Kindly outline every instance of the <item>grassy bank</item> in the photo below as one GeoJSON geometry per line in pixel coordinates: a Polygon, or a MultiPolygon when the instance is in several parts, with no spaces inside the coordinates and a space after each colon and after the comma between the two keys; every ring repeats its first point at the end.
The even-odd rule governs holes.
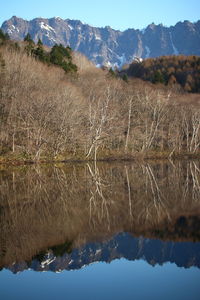
{"type": "MultiPolygon", "coordinates": [[[[157,152],[149,151],[151,152],[142,153],[128,154],[124,155],[123,153],[101,155],[101,153],[97,158],[96,162],[108,161],[106,162],[119,161],[135,161],[156,160],[163,160],[167,159],[174,160],[185,160],[200,159],[200,153],[189,153],[185,152],[179,153],[174,153],[171,156],[171,152],[157,152]]],[[[34,158],[24,156],[23,154],[9,154],[0,156],[0,164],[13,165],[18,165],[39,164],[48,163],[79,162],[85,162],[96,161],[91,157],[87,158],[82,155],[76,156],[68,156],[60,155],[57,157],[46,156],[42,157],[38,160],[34,160],[34,158]]]]}

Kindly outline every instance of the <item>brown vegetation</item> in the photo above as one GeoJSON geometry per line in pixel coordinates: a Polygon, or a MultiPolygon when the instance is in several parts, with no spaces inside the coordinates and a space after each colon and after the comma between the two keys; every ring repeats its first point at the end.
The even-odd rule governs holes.
{"type": "Polygon", "coordinates": [[[200,56],[188,56],[180,55],[178,56],[164,56],[162,57],[145,59],[142,63],[134,62],[129,66],[125,68],[122,73],[126,73],[130,76],[138,77],[144,80],[150,81],[153,83],[161,83],[172,87],[176,87],[176,89],[180,89],[182,87],[183,90],[187,92],[200,93],[200,56]]]}
{"type": "Polygon", "coordinates": [[[54,66],[49,66],[37,60],[23,51],[17,51],[12,47],[5,46],[0,48],[1,56],[0,73],[0,154],[3,159],[13,158],[20,160],[54,160],[83,159],[132,158],[139,154],[143,156],[149,155],[153,156],[194,155],[199,155],[200,139],[200,110],[196,100],[189,104],[191,95],[183,96],[189,98],[179,104],[179,100],[183,95],[173,92],[168,88],[157,87],[139,80],[129,80],[128,83],[118,78],[114,78],[106,72],[96,68],[88,61],[79,54],[73,56],[79,68],[79,75],[75,77],[65,73],[61,68],[54,66]]]}
{"type": "Polygon", "coordinates": [[[173,163],[168,161],[163,163],[145,163],[141,164],[135,163],[130,164],[112,163],[99,163],[51,165],[40,165],[2,170],[0,174],[0,226],[1,230],[0,241],[0,266],[29,259],[41,251],[58,244],[63,244],[66,240],[73,242],[72,246],[77,247],[91,241],[104,240],[119,232],[130,232],[134,235],[174,240],[200,240],[199,216],[200,210],[199,198],[200,188],[200,165],[198,161],[177,161],[173,163]]]}

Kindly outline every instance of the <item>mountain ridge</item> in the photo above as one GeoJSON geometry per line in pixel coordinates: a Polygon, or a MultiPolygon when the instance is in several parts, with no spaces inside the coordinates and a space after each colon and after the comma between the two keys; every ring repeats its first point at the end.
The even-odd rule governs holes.
{"type": "Polygon", "coordinates": [[[16,20],[24,20],[25,22],[29,22],[40,19],[47,20],[55,19],[65,21],[69,21],[78,22],[84,25],[86,25],[94,28],[101,29],[106,28],[110,28],[114,31],[124,33],[125,31],[135,29],[133,30],[139,31],[144,33],[144,32],[147,28],[148,27],[154,27],[159,26],[167,28],[175,27],[178,24],[182,24],[187,23],[197,25],[195,24],[200,23],[200,20],[194,21],[187,20],[181,21],[176,22],[175,25],[171,25],[169,26],[165,25],[162,23],[157,24],[152,21],[153,22],[149,24],[145,27],[141,28],[135,28],[129,27],[123,30],[113,28],[109,25],[102,26],[98,26],[92,25],[86,22],[82,21],[78,19],[72,19],[68,18],[64,19],[58,16],[54,16],[49,18],[42,17],[42,16],[31,19],[30,20],[22,18],[19,16],[13,15],[10,19],[3,21],[3,23],[1,25],[2,28],[3,24],[7,22],[15,19],[16,20]]]}
{"type": "Polygon", "coordinates": [[[109,26],[101,27],[95,27],[82,22],[79,20],[61,19],[60,17],[46,18],[35,18],[29,21],[14,16],[2,24],[1,29],[10,35],[11,39],[19,40],[23,40],[26,34],[30,33],[35,43],[40,38],[45,45],[51,47],[56,43],[60,43],[65,46],[69,45],[74,50],[80,52],[97,65],[104,65],[121,67],[121,66],[134,60],[135,57],[142,58],[156,57],[164,55],[175,55],[179,54],[190,55],[200,55],[200,21],[195,22],[185,21],[176,23],[174,26],[166,27],[162,24],[156,25],[153,22],[143,29],[137,29],[129,28],[123,31],[113,29],[109,26]]]}

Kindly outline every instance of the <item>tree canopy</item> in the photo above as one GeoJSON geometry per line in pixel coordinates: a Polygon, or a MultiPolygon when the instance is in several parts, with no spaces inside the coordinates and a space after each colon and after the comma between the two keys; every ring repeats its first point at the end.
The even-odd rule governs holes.
{"type": "Polygon", "coordinates": [[[141,79],[150,81],[153,83],[161,83],[167,85],[179,84],[185,91],[192,92],[200,92],[200,57],[195,55],[189,56],[180,55],[178,56],[166,56],[155,58],[151,58],[147,59],[140,63],[134,62],[128,67],[127,74],[130,76],[141,78],[141,79]]]}
{"type": "Polygon", "coordinates": [[[58,45],[57,44],[53,46],[50,53],[50,62],[61,67],[66,71],[64,72],[77,72],[77,67],[72,61],[72,51],[70,47],[69,46],[65,48],[62,44],[58,45]]]}

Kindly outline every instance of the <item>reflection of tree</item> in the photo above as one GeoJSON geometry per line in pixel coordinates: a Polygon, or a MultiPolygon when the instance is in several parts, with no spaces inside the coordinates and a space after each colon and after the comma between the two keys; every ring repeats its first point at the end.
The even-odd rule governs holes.
{"type": "Polygon", "coordinates": [[[139,235],[154,231],[164,224],[169,224],[173,227],[178,217],[198,213],[200,209],[200,161],[175,161],[171,163],[167,161],[162,163],[155,162],[151,163],[125,163],[104,163],[70,164],[51,166],[36,165],[31,167],[24,167],[18,170],[14,169],[0,172],[0,224],[1,228],[0,245],[1,261],[16,261],[22,258],[28,259],[42,251],[58,244],[63,244],[67,241],[73,241],[72,247],[82,244],[89,240],[97,239],[121,231],[132,231],[139,235]]]}
{"type": "Polygon", "coordinates": [[[132,208],[132,203],[131,194],[131,190],[129,178],[129,174],[127,166],[125,166],[126,177],[127,181],[128,195],[128,201],[129,211],[130,219],[133,219],[132,208]]]}
{"type": "Polygon", "coordinates": [[[157,177],[156,177],[150,164],[146,164],[141,166],[142,172],[142,177],[140,177],[138,182],[140,191],[143,190],[140,194],[141,198],[136,198],[137,212],[137,223],[141,223],[148,225],[158,223],[165,217],[170,220],[169,211],[168,213],[167,202],[163,192],[159,186],[159,181],[157,177]],[[143,181],[142,179],[143,176],[143,181]]]}
{"type": "Polygon", "coordinates": [[[103,188],[106,188],[106,182],[101,178],[99,170],[95,161],[94,166],[94,170],[92,170],[91,165],[87,164],[89,172],[91,176],[92,181],[92,185],[90,190],[91,196],[89,200],[90,220],[90,224],[92,220],[92,211],[94,210],[95,217],[93,220],[93,226],[95,226],[95,220],[96,218],[101,221],[105,218],[103,217],[106,216],[106,218],[108,226],[108,231],[110,228],[109,212],[108,207],[108,200],[104,197],[103,188]]]}
{"type": "Polygon", "coordinates": [[[200,177],[199,179],[200,175],[200,170],[197,166],[197,163],[195,162],[191,162],[190,165],[190,170],[192,178],[192,200],[195,202],[199,203],[200,201],[200,181],[199,183],[200,177]]]}

